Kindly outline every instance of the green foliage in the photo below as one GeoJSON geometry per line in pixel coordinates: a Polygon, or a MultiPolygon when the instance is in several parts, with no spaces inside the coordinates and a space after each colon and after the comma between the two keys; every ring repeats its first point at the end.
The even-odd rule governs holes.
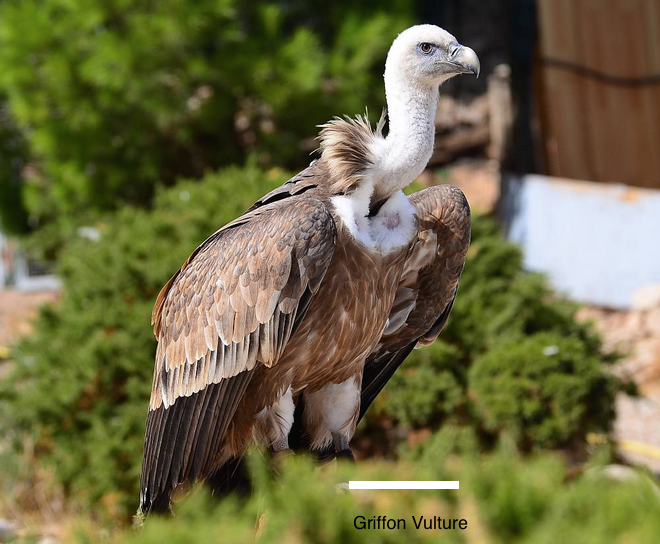
{"type": "Polygon", "coordinates": [[[23,158],[26,153],[26,144],[21,134],[3,103],[2,97],[0,97],[0,226],[5,233],[16,234],[21,234],[26,230],[28,219],[22,197],[21,182],[21,170],[25,164],[23,158]]]}
{"type": "Polygon", "coordinates": [[[554,447],[565,444],[572,438],[583,436],[589,431],[607,431],[614,416],[614,395],[616,391],[616,381],[603,371],[601,359],[596,354],[590,353],[586,345],[575,338],[566,338],[554,333],[537,333],[519,342],[497,346],[476,360],[470,370],[470,384],[474,391],[475,401],[486,428],[497,431],[507,429],[513,431],[522,445],[538,447],[554,447]]]}
{"type": "Polygon", "coordinates": [[[32,164],[24,173],[24,200],[34,217],[71,223],[81,211],[112,209],[128,203],[149,204],[157,183],[170,184],[180,177],[199,177],[221,165],[243,163],[248,155],[256,155],[262,165],[298,165],[314,147],[315,125],[341,113],[356,114],[369,104],[375,116],[384,103],[382,68],[387,49],[395,35],[412,21],[413,3],[409,0],[388,0],[375,8],[348,2],[320,2],[304,3],[224,0],[178,0],[167,2],[128,0],[73,2],[66,0],[25,0],[0,4],[0,92],[6,95],[12,115],[27,138],[32,164]]]}
{"type": "Polygon", "coordinates": [[[610,543],[637,543],[654,542],[660,529],[660,491],[656,480],[630,469],[624,482],[611,479],[604,468],[597,468],[566,483],[569,469],[557,456],[547,455],[521,459],[510,448],[502,448],[494,454],[481,458],[438,460],[428,466],[405,463],[344,465],[315,468],[307,458],[290,459],[282,475],[276,479],[270,476],[263,460],[256,456],[252,460],[256,493],[241,504],[232,498],[216,504],[200,489],[178,507],[174,518],[149,517],[141,531],[128,530],[103,538],[98,528],[88,523],[79,524],[64,542],[87,544],[100,542],[146,544],[166,542],[170,544],[227,542],[242,543],[262,542],[269,544],[296,542],[339,543],[483,542],[514,544],[540,544],[561,542],[610,543]],[[425,479],[446,478],[448,474],[460,481],[460,491],[338,491],[337,483],[352,480],[425,479]],[[438,517],[467,520],[467,529],[441,530],[415,529],[412,516],[438,517]],[[380,515],[392,520],[403,519],[406,526],[396,529],[357,529],[354,522],[357,515],[369,520],[380,515]]]}
{"type": "Polygon", "coordinates": [[[526,462],[517,461],[515,452],[502,447],[495,455],[472,464],[464,481],[464,488],[468,488],[475,496],[479,505],[480,517],[488,527],[497,527],[499,536],[503,542],[509,542],[531,530],[545,514],[557,496],[553,496],[562,486],[566,473],[565,468],[560,460],[553,456],[544,456],[533,458],[526,462]]]}
{"type": "Polygon", "coordinates": [[[462,426],[451,424],[446,424],[417,446],[413,448],[402,448],[400,453],[403,460],[423,466],[432,466],[438,461],[454,455],[467,456],[472,456],[480,451],[479,441],[474,428],[467,426],[462,426]]]}
{"type": "Polygon", "coordinates": [[[529,533],[529,537],[523,541],[528,544],[550,544],[558,542],[578,542],[586,544],[599,544],[605,542],[622,543],[640,543],[655,542],[659,529],[656,524],[660,514],[658,499],[660,495],[657,481],[641,473],[629,470],[623,480],[618,482],[604,476],[604,469],[594,474],[589,474],[582,478],[580,485],[571,486],[562,493],[561,500],[554,500],[546,515],[529,533]]]}
{"type": "Polygon", "coordinates": [[[392,378],[387,387],[387,395],[379,404],[386,411],[394,415],[401,424],[419,428],[426,426],[440,415],[449,417],[460,409],[465,400],[464,389],[466,381],[465,370],[458,355],[458,349],[444,342],[436,342],[426,348],[413,353],[403,366],[392,378]]]}
{"type": "Polygon", "coordinates": [[[59,272],[64,282],[63,298],[56,307],[44,309],[36,323],[34,333],[18,345],[14,353],[16,364],[14,372],[0,383],[0,425],[3,435],[14,435],[17,440],[27,433],[35,442],[40,461],[57,468],[56,479],[88,505],[97,503],[111,514],[133,510],[137,490],[144,425],[152,375],[155,340],[149,326],[152,305],[159,289],[204,238],[241,213],[268,190],[284,181],[282,174],[275,170],[267,174],[253,167],[242,169],[230,168],[199,183],[184,182],[158,195],[153,213],[127,207],[116,215],[94,225],[100,236],[98,242],[77,236],[62,253],[59,272]]]}

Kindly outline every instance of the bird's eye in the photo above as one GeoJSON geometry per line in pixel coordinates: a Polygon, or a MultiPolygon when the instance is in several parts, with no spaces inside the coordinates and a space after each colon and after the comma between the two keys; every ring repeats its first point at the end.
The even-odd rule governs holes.
{"type": "Polygon", "coordinates": [[[428,55],[432,53],[434,49],[434,46],[430,43],[425,42],[418,45],[419,49],[423,54],[428,55]]]}

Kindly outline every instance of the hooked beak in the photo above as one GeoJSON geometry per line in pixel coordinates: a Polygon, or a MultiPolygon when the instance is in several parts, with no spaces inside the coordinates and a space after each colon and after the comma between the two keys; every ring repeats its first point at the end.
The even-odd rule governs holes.
{"type": "Polygon", "coordinates": [[[478,77],[480,73],[480,62],[478,57],[472,48],[460,45],[452,50],[448,64],[449,64],[457,69],[457,73],[471,73],[478,77]]]}

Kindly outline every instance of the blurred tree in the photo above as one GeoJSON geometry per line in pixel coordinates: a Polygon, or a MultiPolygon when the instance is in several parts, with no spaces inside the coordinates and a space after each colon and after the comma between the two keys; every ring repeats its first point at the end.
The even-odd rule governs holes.
{"type": "Polygon", "coordinates": [[[28,214],[23,202],[22,185],[22,171],[25,165],[24,158],[27,154],[26,143],[21,133],[16,126],[7,109],[6,104],[0,96],[0,230],[10,234],[21,234],[26,231],[28,224],[28,214]]]}
{"type": "Polygon", "coordinates": [[[148,205],[157,183],[170,184],[179,177],[198,177],[221,165],[244,162],[246,157],[254,154],[262,165],[300,166],[315,145],[316,125],[339,113],[356,114],[369,105],[376,116],[385,100],[381,78],[385,54],[395,34],[412,22],[412,0],[385,0],[376,8],[348,2],[241,2],[237,0],[177,0],[145,3],[138,0],[91,0],[83,2],[25,0],[0,4],[0,90],[6,94],[11,113],[26,137],[33,160],[24,197],[30,213],[41,220],[70,219],[83,211],[112,209],[126,203],[148,205]]]}

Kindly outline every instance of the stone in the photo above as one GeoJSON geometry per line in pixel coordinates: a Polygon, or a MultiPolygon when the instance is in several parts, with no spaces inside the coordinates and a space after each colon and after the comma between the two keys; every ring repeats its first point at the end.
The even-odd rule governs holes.
{"type": "Polygon", "coordinates": [[[631,307],[635,309],[646,309],[656,307],[660,307],[660,284],[648,284],[641,287],[634,292],[632,296],[631,307]]]}

